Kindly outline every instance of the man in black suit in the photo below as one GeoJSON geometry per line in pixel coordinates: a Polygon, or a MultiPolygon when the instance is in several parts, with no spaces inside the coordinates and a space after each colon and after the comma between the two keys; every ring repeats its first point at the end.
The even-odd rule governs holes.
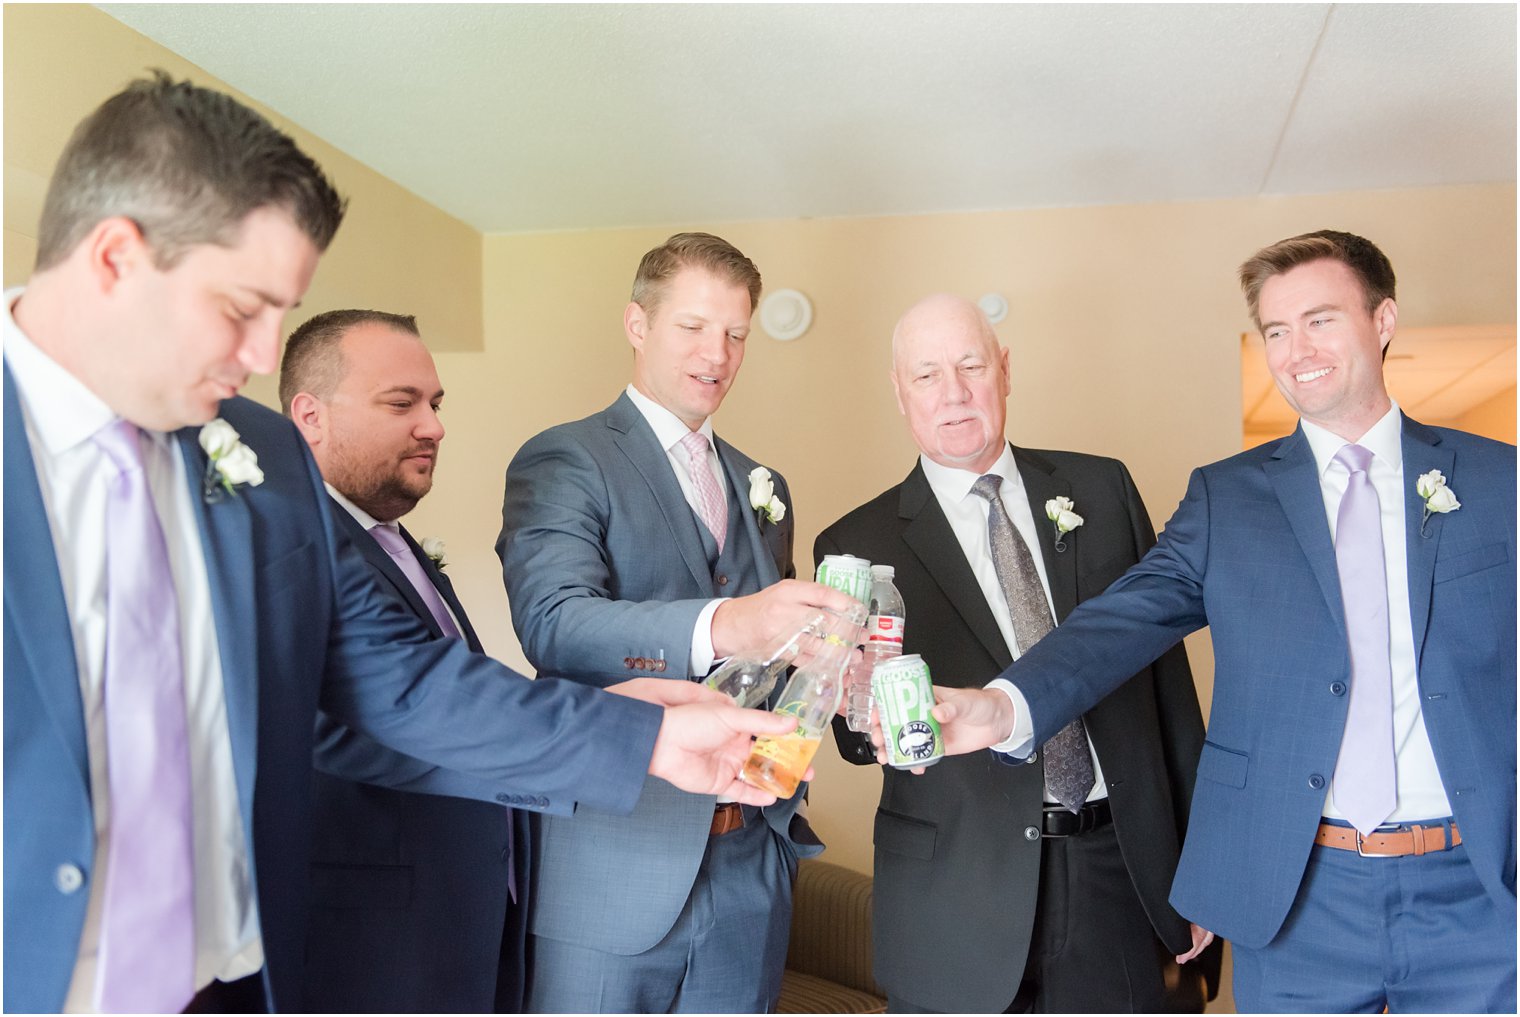
{"type": "MultiPolygon", "coordinates": [[[[515,1012],[522,1009],[523,914],[527,887],[528,813],[486,802],[397,789],[440,779],[442,771],[384,748],[323,715],[318,719],[312,860],[312,910],[307,942],[304,1001],[316,1012],[515,1012]]],[[[444,570],[443,546],[417,541],[399,522],[430,490],[444,429],[439,413],[444,393],[434,363],[412,317],[370,310],[335,310],[316,315],[291,334],[281,365],[281,403],[312,449],[341,528],[347,531],[384,590],[397,598],[439,638],[461,638],[477,654],[483,648],[444,570]]]]}
{"type": "MultiPolygon", "coordinates": [[[[887,768],[875,826],[875,969],[895,1012],[1138,1012],[1202,1008],[1201,968],[1211,997],[1217,985],[1220,948],[1167,905],[1205,731],[1184,650],[1179,645],[1041,748],[1039,765],[1003,765],[990,754],[947,757],[919,777],[887,768]],[[1184,963],[1201,955],[1180,981],[1169,955],[1184,963]]],[[[893,379],[898,402],[922,455],[906,479],[821,532],[814,557],[846,552],[894,566],[907,611],[905,652],[922,654],[938,681],[982,686],[1085,598],[1099,593],[1155,543],[1151,524],[1126,468],[1115,460],[1068,452],[1019,450],[1004,439],[1009,355],[974,304],[937,294],[911,308],[893,331],[893,379]]],[[[843,757],[859,765],[877,761],[867,736],[854,733],[837,717],[834,730],[843,757]]]]}

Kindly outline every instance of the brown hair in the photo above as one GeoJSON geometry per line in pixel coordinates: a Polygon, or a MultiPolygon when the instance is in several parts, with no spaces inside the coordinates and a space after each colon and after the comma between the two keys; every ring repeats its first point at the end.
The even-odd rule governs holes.
{"type": "Polygon", "coordinates": [[[1380,249],[1369,240],[1351,233],[1329,230],[1322,230],[1282,240],[1260,250],[1240,266],[1239,279],[1253,321],[1260,331],[1259,297],[1263,285],[1270,278],[1312,261],[1327,259],[1342,262],[1357,276],[1363,288],[1368,312],[1372,313],[1387,299],[1395,298],[1395,274],[1390,262],[1380,249]]]}
{"type": "Polygon", "coordinates": [[[39,226],[37,270],[42,271],[62,261],[100,221],[120,215],[136,222],[161,270],[171,268],[189,247],[202,244],[232,245],[243,220],[255,210],[271,206],[286,212],[320,252],[328,247],[343,217],[346,204],[318,165],[266,119],[228,96],[155,71],[105,101],[76,127],[52,175],[39,226]]]}
{"type": "Polygon", "coordinates": [[[414,316],[364,309],[341,309],[321,313],[306,321],[293,332],[287,342],[282,359],[279,383],[279,395],[283,412],[288,415],[295,395],[305,391],[326,402],[342,381],[345,365],[340,345],[343,338],[349,331],[362,324],[377,323],[420,338],[414,316]]]}
{"type": "Polygon", "coordinates": [[[631,300],[639,304],[652,316],[664,294],[665,284],[685,267],[699,267],[748,290],[752,312],[757,305],[762,285],[760,273],[754,263],[730,243],[714,235],[697,232],[675,234],[642,257],[633,283],[631,300]]]}

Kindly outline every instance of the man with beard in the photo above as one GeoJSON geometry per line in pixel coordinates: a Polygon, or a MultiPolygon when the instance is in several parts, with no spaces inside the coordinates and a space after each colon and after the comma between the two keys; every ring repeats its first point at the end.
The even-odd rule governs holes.
{"type": "MultiPolygon", "coordinates": [[[[318,722],[317,774],[314,781],[313,898],[307,949],[305,1002],[319,1012],[515,1011],[521,1009],[522,909],[528,851],[526,813],[485,802],[396,789],[434,768],[380,746],[323,715],[318,722]]],[[[372,310],[336,310],[317,315],[295,330],[286,347],[281,370],[281,404],[312,449],[342,528],[348,531],[384,590],[396,594],[437,638],[461,638],[477,653],[482,647],[445,574],[441,551],[428,554],[398,521],[429,492],[444,428],[439,416],[444,391],[413,317],[372,310]]]]}

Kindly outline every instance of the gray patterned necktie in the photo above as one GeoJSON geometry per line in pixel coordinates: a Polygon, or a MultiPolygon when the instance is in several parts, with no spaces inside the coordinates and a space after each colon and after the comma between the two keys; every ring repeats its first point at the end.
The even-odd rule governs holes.
{"type": "MultiPolygon", "coordinates": [[[[991,473],[978,479],[971,490],[989,503],[988,530],[995,571],[1007,601],[1020,654],[1024,653],[1055,626],[1029,547],[1018,533],[998,494],[1004,478],[991,473]]],[[[1055,734],[1042,748],[1045,781],[1052,794],[1069,811],[1076,814],[1083,805],[1095,779],[1084,725],[1080,716],[1055,734]]]]}

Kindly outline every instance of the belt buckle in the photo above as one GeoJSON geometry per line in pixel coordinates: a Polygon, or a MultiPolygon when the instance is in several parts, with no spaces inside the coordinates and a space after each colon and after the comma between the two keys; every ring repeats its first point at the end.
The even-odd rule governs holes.
{"type": "Polygon", "coordinates": [[[1355,840],[1356,853],[1362,858],[1373,857],[1363,850],[1364,838],[1360,830],[1353,827],[1353,832],[1355,840]]]}

